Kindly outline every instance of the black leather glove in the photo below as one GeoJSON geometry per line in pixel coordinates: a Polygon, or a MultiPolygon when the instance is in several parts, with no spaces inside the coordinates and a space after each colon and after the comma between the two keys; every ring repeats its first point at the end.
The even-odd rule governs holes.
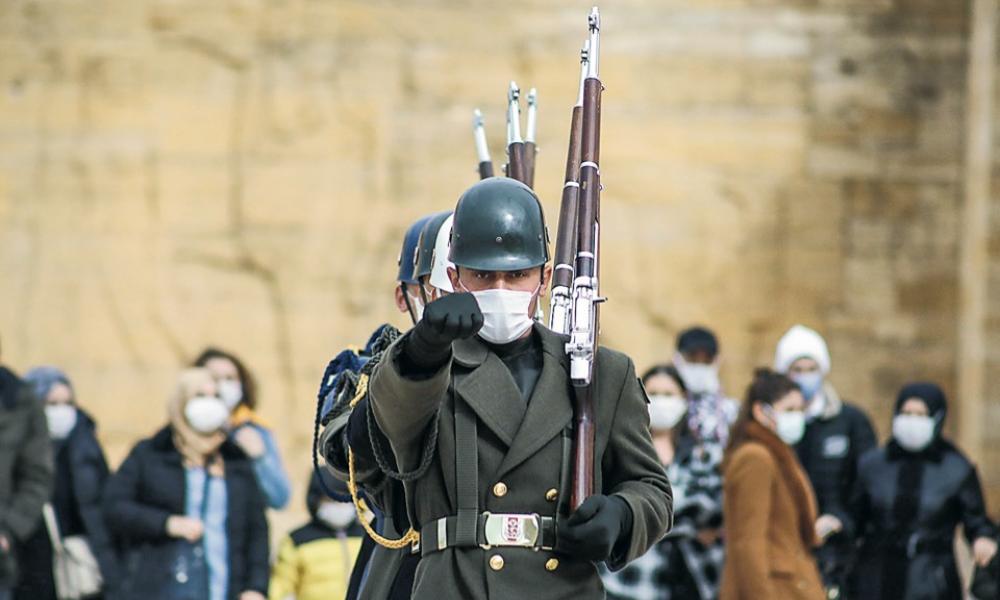
{"type": "Polygon", "coordinates": [[[469,293],[456,293],[447,295],[426,305],[422,318],[414,327],[403,350],[409,362],[420,369],[437,369],[447,361],[453,341],[474,336],[482,327],[485,320],[474,296],[469,293]]]}
{"type": "Polygon", "coordinates": [[[566,519],[559,521],[557,536],[557,551],[595,562],[605,561],[622,549],[617,547],[622,539],[626,541],[631,537],[633,517],[631,510],[623,498],[617,496],[595,495],[586,499],[575,512],[566,519]]]}

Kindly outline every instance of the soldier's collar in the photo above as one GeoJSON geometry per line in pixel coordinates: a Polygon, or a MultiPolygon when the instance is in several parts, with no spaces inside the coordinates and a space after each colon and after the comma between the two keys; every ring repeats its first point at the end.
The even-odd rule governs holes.
{"type": "MultiPolygon", "coordinates": [[[[453,345],[453,360],[464,367],[471,368],[477,367],[485,361],[490,349],[477,335],[470,338],[455,341],[453,345]]],[[[537,323],[532,326],[541,340],[542,351],[555,357],[561,362],[566,363],[565,344],[569,337],[558,334],[537,323]]]]}
{"type": "MultiPolygon", "coordinates": [[[[477,335],[470,338],[456,341],[452,346],[452,354],[453,360],[464,367],[473,369],[484,363],[490,350],[477,335]]],[[[568,336],[561,335],[537,323],[534,326],[536,335],[542,340],[542,352],[553,356],[568,369],[568,361],[566,357],[566,342],[570,340],[568,336]]]]}

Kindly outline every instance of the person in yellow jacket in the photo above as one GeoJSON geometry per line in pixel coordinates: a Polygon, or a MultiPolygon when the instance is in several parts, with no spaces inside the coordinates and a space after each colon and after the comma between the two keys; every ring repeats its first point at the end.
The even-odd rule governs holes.
{"type": "MultiPolygon", "coordinates": [[[[311,479],[307,495],[307,505],[312,518],[309,523],[291,532],[280,542],[277,559],[272,571],[269,590],[269,600],[329,600],[346,597],[354,560],[357,555],[364,533],[357,519],[353,503],[331,499],[325,493],[315,472],[311,479]]],[[[350,498],[346,484],[324,476],[326,487],[342,498],[350,498]]]]}

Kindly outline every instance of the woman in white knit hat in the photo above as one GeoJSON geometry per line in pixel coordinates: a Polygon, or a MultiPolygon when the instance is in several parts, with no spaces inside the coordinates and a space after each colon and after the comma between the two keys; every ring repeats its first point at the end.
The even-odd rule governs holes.
{"type": "Polygon", "coordinates": [[[856,477],[857,458],[878,444],[869,418],[854,405],[844,402],[828,379],[831,369],[831,361],[826,342],[815,330],[796,324],[778,342],[775,357],[775,370],[788,376],[798,384],[806,400],[806,421],[800,441],[794,446],[815,490],[820,513],[816,526],[818,536],[825,543],[817,552],[820,570],[831,597],[838,597],[854,553],[852,539],[854,533],[848,510],[849,497],[856,477]]]}

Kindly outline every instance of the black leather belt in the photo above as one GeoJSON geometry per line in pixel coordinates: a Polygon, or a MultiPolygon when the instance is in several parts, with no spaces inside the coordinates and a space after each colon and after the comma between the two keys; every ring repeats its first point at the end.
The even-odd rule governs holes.
{"type": "MultiPolygon", "coordinates": [[[[550,550],[554,548],[556,537],[556,526],[554,517],[540,516],[536,514],[485,513],[478,514],[476,530],[476,545],[484,549],[495,547],[522,547],[537,550],[550,550]]],[[[475,546],[457,541],[458,516],[449,516],[428,522],[421,527],[420,550],[422,556],[451,547],[475,547],[475,546]]]]}

